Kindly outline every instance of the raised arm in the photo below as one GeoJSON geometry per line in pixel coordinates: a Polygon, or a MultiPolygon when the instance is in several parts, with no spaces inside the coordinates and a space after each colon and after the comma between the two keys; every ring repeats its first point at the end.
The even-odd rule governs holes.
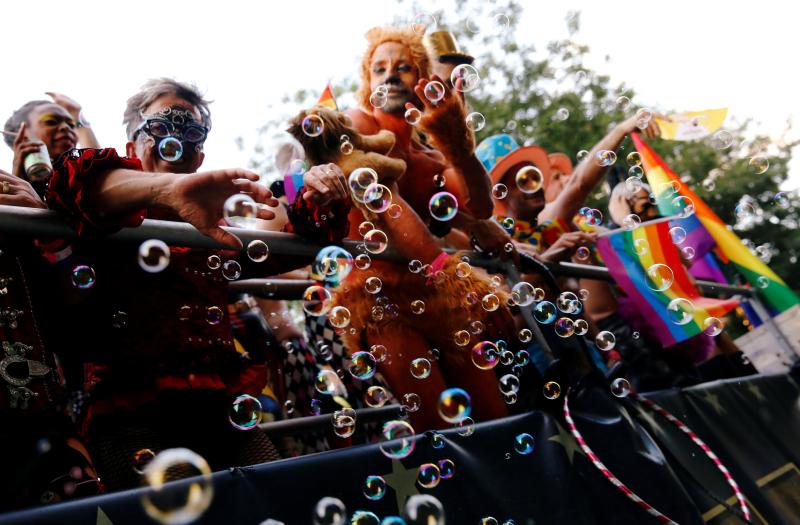
{"type": "MultiPolygon", "coordinates": [[[[637,124],[639,117],[635,115],[616,126],[591,149],[589,153],[578,165],[571,176],[567,178],[563,190],[554,201],[547,204],[538,217],[539,223],[560,218],[569,222],[583,205],[591,192],[606,174],[609,166],[602,166],[597,161],[597,154],[604,150],[616,150],[627,135],[638,129],[637,124]]],[[[653,117],[643,131],[650,138],[660,136],[660,130],[653,117]]]]}
{"type": "Polygon", "coordinates": [[[90,124],[84,117],[81,105],[71,98],[63,94],[52,92],[45,92],[56,104],[64,108],[75,120],[78,124],[76,131],[78,138],[78,144],[84,148],[99,148],[100,144],[90,124]]]}

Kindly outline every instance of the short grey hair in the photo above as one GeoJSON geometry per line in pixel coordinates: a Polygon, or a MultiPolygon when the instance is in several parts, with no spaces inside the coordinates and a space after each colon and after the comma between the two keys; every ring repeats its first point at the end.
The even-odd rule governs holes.
{"type": "MultiPolygon", "coordinates": [[[[28,122],[30,115],[36,107],[52,103],[51,101],[43,100],[34,100],[26,103],[15,111],[5,123],[4,130],[9,133],[17,133],[21,127],[22,124],[28,122]]],[[[13,148],[15,137],[9,134],[5,134],[3,138],[5,142],[8,146],[13,148]]]]}
{"type": "Polygon", "coordinates": [[[196,85],[177,81],[169,78],[150,79],[142,86],[139,92],[128,99],[123,119],[128,139],[133,141],[133,134],[140,123],[145,110],[155,101],[159,98],[166,95],[174,95],[193,105],[200,112],[202,124],[210,130],[211,126],[211,121],[209,107],[210,101],[206,100],[196,85]]]}

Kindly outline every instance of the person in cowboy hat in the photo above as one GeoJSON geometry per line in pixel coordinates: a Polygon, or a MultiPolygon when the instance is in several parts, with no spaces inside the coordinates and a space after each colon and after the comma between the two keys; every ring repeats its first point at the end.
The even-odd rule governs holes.
{"type": "Polygon", "coordinates": [[[452,71],[456,66],[464,64],[472,64],[474,61],[474,57],[461,51],[454,35],[448,31],[435,31],[424,36],[423,41],[431,62],[431,73],[449,82],[452,71]]]}

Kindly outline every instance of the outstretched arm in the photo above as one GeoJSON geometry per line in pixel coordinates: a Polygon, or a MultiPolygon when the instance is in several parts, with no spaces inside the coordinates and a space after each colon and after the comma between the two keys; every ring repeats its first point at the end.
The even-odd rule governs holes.
{"type": "Polygon", "coordinates": [[[52,92],[45,92],[56,104],[62,107],[80,124],[76,131],[79,145],[84,148],[99,148],[100,144],[93,131],[89,123],[84,120],[81,112],[82,108],[78,102],[63,94],[52,92]]]}
{"type": "MultiPolygon", "coordinates": [[[[597,154],[604,150],[615,151],[626,136],[637,129],[638,116],[634,115],[618,125],[597,143],[575,169],[571,177],[567,177],[563,190],[555,200],[547,204],[538,217],[539,223],[560,218],[569,222],[583,205],[591,192],[606,174],[609,166],[601,166],[597,159],[597,154]]],[[[644,131],[645,135],[649,138],[660,136],[660,129],[652,117],[644,131]]]]}

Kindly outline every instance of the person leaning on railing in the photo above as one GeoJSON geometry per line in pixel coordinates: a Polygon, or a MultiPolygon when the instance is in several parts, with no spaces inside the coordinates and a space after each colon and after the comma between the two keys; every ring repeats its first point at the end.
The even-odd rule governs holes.
{"type": "MultiPolygon", "coordinates": [[[[277,458],[274,448],[262,433],[236,431],[227,420],[232,401],[239,394],[259,395],[265,383],[265,355],[239,354],[234,346],[227,309],[229,280],[246,274],[264,276],[307,263],[300,258],[272,257],[259,264],[230,250],[212,250],[171,247],[168,254],[155,255],[155,263],[169,257],[169,265],[154,274],[143,270],[148,264],[137,262],[137,247],[111,247],[96,241],[119,228],[138,226],[145,217],[188,222],[207,235],[237,251],[242,246],[238,238],[220,227],[224,204],[230,196],[246,192],[258,203],[274,206],[278,204],[256,174],[240,168],[198,172],[204,160],[203,144],[211,125],[208,103],[193,86],[166,79],[150,80],[128,103],[124,118],[128,139],[125,158],[112,149],[72,150],[57,163],[46,197],[48,206],[62,214],[84,240],[74,246],[73,257],[61,270],[60,279],[70,279],[74,267],[90,274],[94,284],[78,283],[84,297],[66,313],[74,329],[66,336],[72,351],[66,360],[79,362],[84,373],[82,380],[90,400],[82,423],[102,477],[112,489],[134,486],[139,481],[129,464],[139,449],[159,450],[178,446],[191,448],[203,456],[214,470],[277,458]]],[[[347,232],[349,203],[340,171],[334,166],[313,166],[306,174],[323,182],[324,191],[317,185],[307,185],[290,207],[288,230],[318,242],[336,242],[347,232]]],[[[256,212],[258,219],[272,219],[273,212],[259,205],[256,212]]]]}

